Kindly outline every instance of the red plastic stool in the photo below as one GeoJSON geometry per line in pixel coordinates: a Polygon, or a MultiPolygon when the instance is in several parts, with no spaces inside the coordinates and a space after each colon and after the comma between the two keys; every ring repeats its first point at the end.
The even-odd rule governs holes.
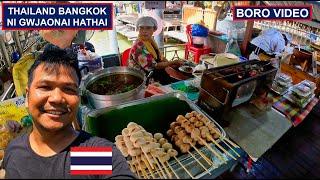
{"type": "Polygon", "coordinates": [[[209,46],[205,46],[201,48],[195,47],[193,43],[192,42],[192,33],[191,35],[192,28],[192,24],[190,24],[186,26],[186,32],[188,40],[188,43],[186,43],[185,54],[185,59],[188,59],[189,55],[189,51],[190,52],[194,54],[194,62],[198,64],[200,60],[200,56],[203,55],[211,53],[211,48],[209,46]]]}

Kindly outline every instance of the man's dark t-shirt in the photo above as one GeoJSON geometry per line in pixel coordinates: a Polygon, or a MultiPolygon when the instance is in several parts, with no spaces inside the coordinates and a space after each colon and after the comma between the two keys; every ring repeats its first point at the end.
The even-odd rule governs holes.
{"type": "Polygon", "coordinates": [[[14,179],[23,178],[37,178],[46,179],[51,178],[68,179],[77,178],[75,179],[83,178],[122,178],[136,178],[130,170],[125,158],[123,157],[121,153],[114,144],[107,140],[99,137],[94,137],[87,133],[83,131],[81,131],[76,139],[65,149],[61,152],[53,156],[49,157],[43,157],[36,154],[31,148],[29,141],[29,134],[23,135],[11,141],[6,150],[3,165],[6,172],[5,174],[5,178],[16,178],[14,179]],[[112,175],[71,175],[70,172],[70,147],[74,147],[72,146],[89,147],[113,146],[112,157],[112,175]]]}

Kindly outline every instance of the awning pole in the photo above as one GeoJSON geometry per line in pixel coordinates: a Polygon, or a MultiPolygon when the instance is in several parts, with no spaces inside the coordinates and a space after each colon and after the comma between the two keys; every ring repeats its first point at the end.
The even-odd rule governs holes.
{"type": "Polygon", "coordinates": [[[114,5],[113,7],[113,26],[112,30],[108,30],[109,41],[109,45],[111,49],[111,54],[119,54],[119,48],[116,29],[115,23],[116,24],[115,7],[114,5]]]}
{"type": "MultiPolygon", "coordinates": [[[[163,51],[163,48],[161,47],[164,47],[164,41],[163,28],[161,32],[162,33],[160,33],[154,37],[155,40],[157,44],[161,51],[163,51]]],[[[164,10],[162,9],[155,9],[155,15],[159,16],[161,20],[162,21],[163,21],[164,15],[164,10]]],[[[161,25],[160,27],[162,27],[161,25]]]]}

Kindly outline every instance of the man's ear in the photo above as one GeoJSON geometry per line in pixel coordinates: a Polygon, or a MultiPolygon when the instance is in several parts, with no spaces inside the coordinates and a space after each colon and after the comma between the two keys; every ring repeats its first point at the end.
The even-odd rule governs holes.
{"type": "Polygon", "coordinates": [[[29,90],[27,86],[26,88],[26,92],[25,105],[27,109],[28,107],[28,102],[29,90]]]}

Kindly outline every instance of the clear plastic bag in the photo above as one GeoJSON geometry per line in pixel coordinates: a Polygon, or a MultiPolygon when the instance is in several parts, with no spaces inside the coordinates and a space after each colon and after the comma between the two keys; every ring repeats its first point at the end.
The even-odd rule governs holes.
{"type": "Polygon", "coordinates": [[[237,41],[232,38],[228,41],[228,42],[226,46],[225,53],[231,53],[238,56],[241,56],[241,52],[239,47],[237,41]]]}
{"type": "Polygon", "coordinates": [[[241,57],[241,52],[238,44],[236,39],[238,38],[236,37],[234,37],[229,29],[228,34],[228,41],[226,45],[225,52],[226,53],[231,53],[239,57],[240,55],[241,57]]]}

